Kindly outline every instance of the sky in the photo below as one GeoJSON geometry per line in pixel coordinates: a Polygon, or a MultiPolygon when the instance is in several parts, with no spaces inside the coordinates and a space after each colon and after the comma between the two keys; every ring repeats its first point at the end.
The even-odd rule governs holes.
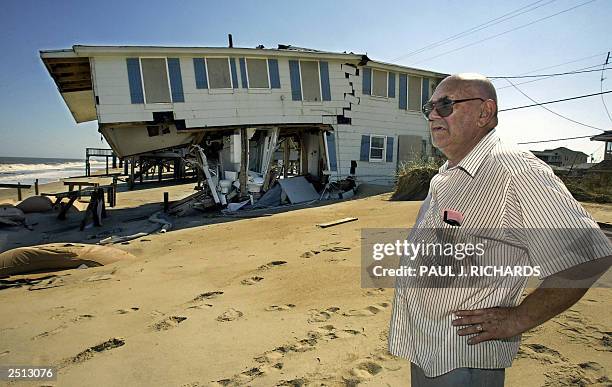
{"type": "MultiPolygon", "coordinates": [[[[97,122],[76,124],[39,57],[39,50],[70,48],[74,44],[96,45],[227,46],[227,34],[232,33],[235,47],[253,47],[262,44],[269,49],[284,44],[332,51],[366,53],[372,59],[446,73],[477,72],[489,76],[516,76],[527,73],[540,74],[566,72],[584,68],[601,70],[608,52],[612,50],[612,0],[522,0],[510,2],[438,0],[434,2],[394,1],[290,1],[286,0],[246,1],[121,1],[3,0],[0,21],[0,117],[0,156],[84,158],[85,147],[108,147],[97,131],[97,122]],[[471,29],[474,32],[437,46],[431,45],[471,29]],[[429,48],[415,54],[406,55],[425,47],[429,48]]],[[[513,143],[570,137],[594,135],[602,131],[571,122],[539,107],[500,112],[498,132],[504,140],[513,143]]],[[[517,86],[532,99],[541,102],[612,90],[612,69],[550,78],[517,86]]],[[[604,102],[612,114],[612,93],[600,96],[547,105],[550,109],[575,121],[601,129],[612,130],[612,121],[604,107],[604,102]]],[[[600,161],[603,156],[603,142],[592,142],[588,139],[521,145],[523,149],[542,150],[563,146],[582,151],[600,161]]],[[[526,105],[534,103],[501,78],[493,82],[497,86],[500,109],[526,105]]],[[[516,84],[534,79],[511,79],[516,84]]]]}

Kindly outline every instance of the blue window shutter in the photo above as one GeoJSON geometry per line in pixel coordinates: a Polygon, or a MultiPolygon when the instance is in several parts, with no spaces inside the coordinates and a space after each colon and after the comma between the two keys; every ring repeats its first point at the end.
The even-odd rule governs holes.
{"type": "Polygon", "coordinates": [[[362,81],[363,81],[362,88],[362,93],[365,95],[371,95],[371,69],[366,67],[365,67],[361,70],[363,70],[362,81]]]}
{"type": "Polygon", "coordinates": [[[362,135],[361,138],[360,157],[360,161],[369,161],[370,145],[370,136],[368,135],[362,135]]]}
{"type": "Polygon", "coordinates": [[[425,78],[423,78],[422,81],[422,101],[421,105],[424,105],[429,99],[429,79],[425,78]]]}
{"type": "Polygon", "coordinates": [[[275,88],[279,89],[281,88],[280,81],[278,62],[276,59],[268,59],[268,64],[270,83],[271,88],[275,88]]]}
{"type": "Polygon", "coordinates": [[[331,95],[329,75],[328,62],[321,61],[319,63],[321,80],[322,98],[323,101],[331,101],[331,95]]]}
{"type": "Polygon", "coordinates": [[[140,69],[139,58],[126,58],[127,67],[131,102],[133,104],[144,104],[144,99],[140,69]]]}
{"type": "Polygon", "coordinates": [[[407,109],[407,75],[405,74],[399,74],[399,108],[402,109],[407,109]]]}
{"type": "Polygon", "coordinates": [[[207,89],[208,87],[206,71],[206,66],[204,58],[193,58],[194,70],[196,85],[196,89],[207,89]]]}
{"type": "Polygon", "coordinates": [[[168,58],[168,68],[171,88],[172,100],[174,103],[179,102],[184,102],[184,97],[180,64],[180,60],[177,58],[168,58]]]}
{"type": "Polygon", "coordinates": [[[387,137],[386,156],[386,162],[392,162],[393,160],[393,155],[394,147],[393,149],[394,141],[394,137],[387,137]]]}
{"type": "Polygon", "coordinates": [[[391,98],[395,98],[395,73],[389,72],[388,75],[388,97],[391,98]]]}
{"type": "Polygon", "coordinates": [[[296,60],[289,60],[290,76],[292,95],[292,100],[296,101],[300,101],[302,99],[301,94],[301,87],[299,69],[299,62],[296,60]]]}
{"type": "Polygon", "coordinates": [[[329,167],[331,171],[337,171],[337,159],[336,150],[335,137],[335,133],[331,132],[326,132],[328,152],[329,158],[329,167]]]}
{"type": "Polygon", "coordinates": [[[239,60],[240,69],[241,77],[242,88],[248,88],[247,76],[246,71],[246,67],[245,58],[240,57],[239,60]]]}
{"type": "Polygon", "coordinates": [[[235,58],[231,57],[230,60],[231,73],[233,88],[236,89],[238,88],[238,80],[236,64],[235,58]]]}

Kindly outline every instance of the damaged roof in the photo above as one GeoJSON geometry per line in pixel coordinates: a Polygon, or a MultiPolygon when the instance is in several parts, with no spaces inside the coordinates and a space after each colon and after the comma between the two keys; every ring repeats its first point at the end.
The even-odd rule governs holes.
{"type": "Polygon", "coordinates": [[[265,48],[261,45],[256,48],[236,47],[208,47],[180,46],[104,46],[74,45],[71,49],[49,50],[40,50],[40,57],[46,63],[49,58],[70,58],[112,55],[167,55],[171,54],[178,55],[213,55],[217,54],[226,55],[254,55],[288,57],[313,57],[325,59],[332,59],[345,60],[361,66],[377,67],[392,71],[412,72],[416,74],[437,77],[446,77],[448,74],[433,71],[372,60],[365,54],[356,54],[352,52],[339,52],[325,51],[283,44],[279,44],[277,48],[265,48]]]}

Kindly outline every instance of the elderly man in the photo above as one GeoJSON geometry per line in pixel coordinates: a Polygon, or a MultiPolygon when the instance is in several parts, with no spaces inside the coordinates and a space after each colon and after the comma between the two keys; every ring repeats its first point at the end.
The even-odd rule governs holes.
{"type": "Polygon", "coordinates": [[[571,195],[549,167],[531,154],[502,144],[496,133],[498,107],[495,89],[489,80],[477,74],[461,74],[448,77],[439,84],[423,111],[430,127],[433,144],[449,158],[431,182],[429,194],[420,211],[413,232],[427,229],[468,231],[473,229],[502,230],[501,236],[491,239],[490,248],[484,253],[499,264],[527,264],[538,267],[543,281],[538,288],[521,301],[522,293],[526,285],[527,278],[492,278],[488,285],[453,287],[421,287],[410,283],[410,278],[398,278],[389,335],[389,349],[392,354],[410,359],[412,386],[503,386],[505,368],[510,366],[520,344],[520,335],[571,307],[608,268],[612,254],[612,245],[591,217],[571,195]],[[574,237],[556,237],[541,230],[575,230],[574,237]]]}

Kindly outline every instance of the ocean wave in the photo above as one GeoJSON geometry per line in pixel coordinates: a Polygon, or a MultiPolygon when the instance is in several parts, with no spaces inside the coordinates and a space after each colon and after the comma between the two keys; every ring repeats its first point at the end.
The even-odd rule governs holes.
{"type": "MultiPolygon", "coordinates": [[[[52,163],[32,164],[21,164],[17,163],[13,164],[0,164],[0,175],[12,175],[48,171],[59,171],[64,170],[85,169],[85,161],[80,161],[78,162],[52,163]]],[[[92,168],[98,168],[105,165],[105,161],[91,160],[90,164],[92,168]]]]}

